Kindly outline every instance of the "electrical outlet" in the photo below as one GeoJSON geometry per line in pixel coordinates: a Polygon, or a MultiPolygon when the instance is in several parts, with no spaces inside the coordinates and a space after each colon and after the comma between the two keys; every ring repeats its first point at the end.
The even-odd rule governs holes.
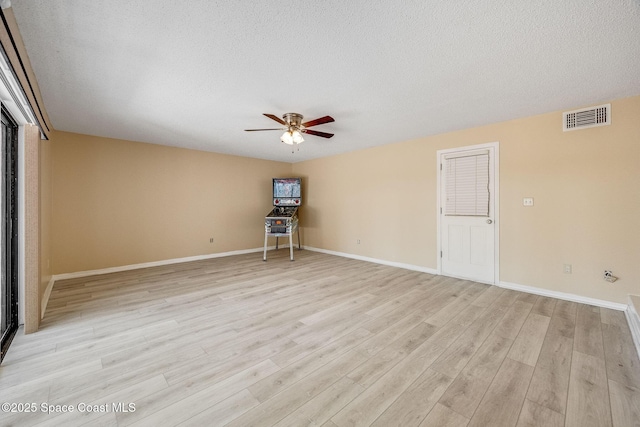
{"type": "Polygon", "coordinates": [[[571,274],[572,272],[572,265],[570,264],[564,264],[564,270],[563,270],[565,274],[571,274]]]}
{"type": "Polygon", "coordinates": [[[359,245],[361,243],[360,239],[357,239],[357,244],[359,245]]]}
{"type": "Polygon", "coordinates": [[[530,207],[534,206],[534,199],[531,197],[526,197],[528,198],[523,198],[523,206],[530,207]]]}
{"type": "Polygon", "coordinates": [[[210,239],[210,243],[213,243],[214,242],[214,238],[212,236],[210,239]]]}

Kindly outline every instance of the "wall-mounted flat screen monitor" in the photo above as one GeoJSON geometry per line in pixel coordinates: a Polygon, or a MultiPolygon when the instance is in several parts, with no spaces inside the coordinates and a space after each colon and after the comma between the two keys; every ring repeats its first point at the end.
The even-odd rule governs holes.
{"type": "Polygon", "coordinates": [[[301,178],[273,178],[273,197],[275,206],[299,206],[301,203],[301,178]]]}

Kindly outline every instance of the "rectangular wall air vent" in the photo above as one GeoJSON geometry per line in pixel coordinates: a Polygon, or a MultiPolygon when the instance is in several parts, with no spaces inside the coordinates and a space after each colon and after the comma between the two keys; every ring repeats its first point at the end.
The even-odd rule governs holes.
{"type": "Polygon", "coordinates": [[[599,126],[610,125],[611,121],[611,103],[603,105],[576,110],[563,113],[563,131],[567,131],[587,128],[599,126]]]}

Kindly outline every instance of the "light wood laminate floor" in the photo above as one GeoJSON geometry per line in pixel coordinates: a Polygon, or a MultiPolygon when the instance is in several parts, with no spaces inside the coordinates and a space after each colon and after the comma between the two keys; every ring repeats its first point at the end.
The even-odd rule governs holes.
{"type": "Polygon", "coordinates": [[[295,262],[289,262],[287,250],[271,251],[266,264],[259,253],[62,281],[54,287],[40,332],[25,336],[19,331],[0,369],[0,400],[36,410],[30,413],[0,412],[0,425],[183,426],[334,426],[640,426],[640,369],[624,313],[475,283],[306,251],[295,252],[295,262]],[[42,404],[52,405],[53,413],[44,413],[42,404]],[[68,404],[75,412],[63,412],[68,404]]]}

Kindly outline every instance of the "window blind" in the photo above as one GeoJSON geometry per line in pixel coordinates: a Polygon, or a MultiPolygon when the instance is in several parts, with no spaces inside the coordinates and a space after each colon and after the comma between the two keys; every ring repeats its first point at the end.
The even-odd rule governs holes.
{"type": "Polygon", "coordinates": [[[487,151],[482,153],[445,158],[446,183],[445,188],[446,194],[445,215],[458,216],[489,216],[489,155],[487,151]]]}

